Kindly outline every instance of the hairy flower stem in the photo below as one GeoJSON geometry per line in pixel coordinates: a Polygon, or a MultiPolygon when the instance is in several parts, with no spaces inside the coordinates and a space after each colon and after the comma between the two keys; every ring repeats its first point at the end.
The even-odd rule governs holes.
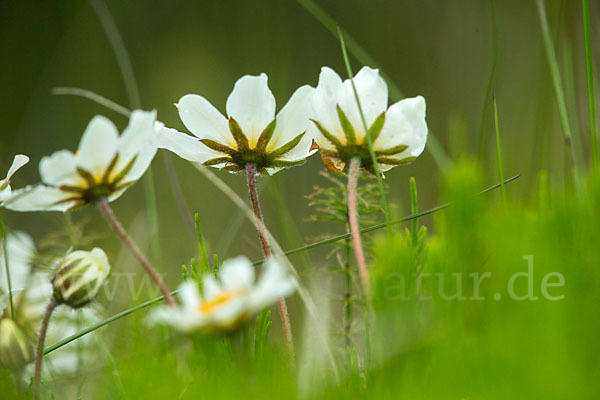
{"type": "MultiPolygon", "coordinates": [[[[265,258],[266,259],[270,258],[272,254],[271,248],[268,242],[267,231],[264,222],[258,196],[256,185],[256,166],[253,164],[247,164],[245,168],[246,170],[248,190],[249,190],[249,195],[256,220],[256,227],[265,258]]],[[[280,297],[278,301],[280,314],[285,341],[288,348],[293,352],[293,340],[290,319],[285,298],[280,297]]]]}
{"type": "Polygon", "coordinates": [[[174,307],[175,303],[169,291],[150,262],[143,254],[126,231],[114,213],[108,202],[104,197],[96,202],[97,207],[108,223],[115,232],[148,274],[158,287],[169,306],[174,307]]]}
{"type": "Polygon", "coordinates": [[[348,213],[355,255],[357,262],[362,285],[369,303],[371,299],[371,287],[360,234],[360,228],[358,219],[357,196],[357,189],[360,170],[360,160],[357,158],[352,158],[349,163],[348,176],[348,213]]]}
{"type": "Polygon", "coordinates": [[[53,296],[46,308],[40,327],[36,357],[35,366],[34,379],[33,383],[34,393],[34,399],[39,400],[40,396],[40,389],[41,373],[42,361],[44,353],[44,347],[46,335],[48,328],[50,319],[53,312],[58,305],[53,296]]]}

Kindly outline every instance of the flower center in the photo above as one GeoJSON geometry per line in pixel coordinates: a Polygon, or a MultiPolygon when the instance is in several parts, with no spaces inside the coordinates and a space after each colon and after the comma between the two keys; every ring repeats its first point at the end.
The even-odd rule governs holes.
{"type": "Polygon", "coordinates": [[[215,311],[215,309],[224,304],[241,295],[242,291],[238,289],[232,289],[219,294],[212,299],[208,301],[202,302],[198,307],[198,311],[202,313],[211,313],[215,311]]]}

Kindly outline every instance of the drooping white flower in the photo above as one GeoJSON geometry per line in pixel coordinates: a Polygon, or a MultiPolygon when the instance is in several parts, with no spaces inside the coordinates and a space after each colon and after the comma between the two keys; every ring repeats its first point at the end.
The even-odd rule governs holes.
{"type": "Polygon", "coordinates": [[[281,297],[289,295],[295,290],[296,281],[279,262],[272,258],[265,263],[264,271],[258,280],[255,279],[255,268],[246,257],[238,257],[224,262],[219,271],[219,281],[211,274],[207,274],[203,277],[202,284],[203,291],[200,295],[197,284],[191,281],[184,282],[180,287],[179,299],[181,303],[175,310],[165,307],[158,309],[151,317],[151,321],[167,324],[180,331],[187,333],[199,331],[207,333],[229,331],[235,328],[275,302],[281,297]]]}
{"type": "Polygon", "coordinates": [[[42,159],[39,166],[42,184],[14,191],[10,201],[5,202],[5,207],[15,211],[67,211],[107,197],[108,201],[116,200],[126,189],[140,178],[149,166],[157,150],[157,139],[164,125],[156,120],[156,112],[148,112],[137,110],[132,112],[128,126],[119,137],[117,127],[104,116],[95,116],[88,125],[83,135],[77,153],[62,149],[42,159]]]}
{"type": "MultiPolygon", "coordinates": [[[[426,143],[428,130],[425,118],[425,99],[421,96],[404,99],[388,107],[388,87],[376,68],[363,67],[353,79],[360,101],[362,110],[373,141],[373,148],[381,171],[386,171],[397,165],[409,163],[422,153],[426,143]]],[[[318,84],[313,97],[313,124],[310,128],[325,164],[330,171],[341,172],[346,170],[350,159],[359,158],[361,167],[374,173],[374,168],[369,150],[364,127],[350,79],[343,81],[336,72],[327,67],[322,67],[318,84]]]]}
{"type": "MultiPolygon", "coordinates": [[[[25,350],[28,346],[21,341],[27,339],[34,349],[37,342],[37,336],[41,320],[46,307],[53,295],[53,289],[48,273],[34,268],[32,264],[36,251],[34,243],[30,236],[23,232],[11,232],[7,238],[7,248],[13,293],[13,302],[15,309],[15,315],[11,315],[8,292],[8,281],[5,274],[4,255],[0,245],[0,319],[8,331],[19,333],[19,344],[25,350]]],[[[92,361],[98,359],[99,355],[93,335],[89,335],[79,339],[76,346],[67,346],[44,357],[43,374],[44,379],[53,379],[71,377],[88,368],[92,361]]],[[[66,307],[60,307],[54,313],[47,335],[47,344],[51,345],[101,320],[101,315],[97,307],[88,307],[76,310],[66,307]]],[[[27,386],[33,374],[33,359],[29,359],[30,363],[18,374],[27,386]]],[[[68,398],[67,393],[74,388],[65,383],[60,388],[60,398],[68,398]]],[[[1,352],[12,350],[0,349],[1,352]]],[[[7,336],[10,340],[15,338],[7,336]]]]}
{"type": "Polygon", "coordinates": [[[0,205],[11,196],[12,190],[10,184],[10,180],[13,175],[17,171],[29,162],[29,157],[25,155],[19,154],[14,157],[11,167],[9,169],[5,178],[0,180],[0,205]]]}
{"type": "Polygon", "coordinates": [[[176,105],[183,123],[194,136],[190,136],[171,129],[166,129],[161,139],[161,147],[174,152],[184,159],[235,172],[243,170],[247,164],[254,164],[258,172],[272,174],[284,168],[302,164],[307,157],[313,153],[311,149],[312,137],[306,133],[309,123],[312,93],[314,89],[307,85],[303,86],[296,90],[286,105],[275,116],[276,106],[275,98],[269,88],[267,74],[256,76],[244,76],[237,81],[226,103],[227,118],[224,116],[202,96],[190,94],[183,96],[176,105]]]}
{"type": "Polygon", "coordinates": [[[90,251],[77,250],[70,252],[62,261],[55,272],[52,281],[54,297],[59,304],[66,304],[73,308],[79,308],[88,304],[95,298],[110,272],[110,265],[105,252],[99,248],[95,248],[90,251]]]}

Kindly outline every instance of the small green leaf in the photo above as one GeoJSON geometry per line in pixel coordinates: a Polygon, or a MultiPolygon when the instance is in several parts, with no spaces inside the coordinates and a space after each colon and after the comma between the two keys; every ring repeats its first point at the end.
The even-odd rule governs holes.
{"type": "Polygon", "coordinates": [[[258,151],[264,152],[273,135],[274,131],[276,127],[276,119],[274,119],[263,131],[260,136],[258,140],[257,144],[255,148],[258,151]]]}
{"type": "Polygon", "coordinates": [[[274,158],[279,157],[290,151],[297,146],[305,134],[305,132],[304,132],[293,139],[279,148],[269,153],[270,156],[274,158]]]}
{"type": "Polygon", "coordinates": [[[380,150],[376,151],[376,155],[394,155],[402,152],[406,150],[408,147],[407,145],[398,145],[385,150],[380,150]]]}
{"type": "Polygon", "coordinates": [[[372,143],[374,143],[380,134],[385,122],[385,112],[382,112],[372,124],[370,128],[369,127],[369,131],[371,135],[372,143]]]}
{"type": "Polygon", "coordinates": [[[339,105],[336,106],[339,121],[346,137],[347,144],[353,145],[356,144],[356,135],[353,127],[346,115],[339,105]]]}
{"type": "Polygon", "coordinates": [[[333,135],[322,126],[318,121],[314,120],[312,120],[312,121],[317,127],[323,136],[332,143],[335,147],[339,149],[343,147],[342,143],[333,135]]]}
{"type": "Polygon", "coordinates": [[[221,144],[215,141],[208,139],[201,139],[200,142],[201,142],[208,147],[213,150],[224,153],[230,155],[234,154],[237,151],[229,147],[221,144]]]}
{"type": "Polygon", "coordinates": [[[232,135],[238,146],[238,151],[242,151],[249,150],[249,145],[248,140],[241,128],[237,122],[234,118],[230,117],[229,120],[229,128],[232,135]]]}

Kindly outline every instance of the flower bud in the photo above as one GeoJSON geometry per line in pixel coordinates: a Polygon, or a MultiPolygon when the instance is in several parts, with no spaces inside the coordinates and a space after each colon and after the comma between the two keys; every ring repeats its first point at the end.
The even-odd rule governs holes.
{"type": "Polygon", "coordinates": [[[102,286],[110,271],[110,265],[107,257],[103,250],[99,248],[95,248],[91,251],[74,251],[68,254],[58,267],[52,280],[53,290],[55,300],[60,304],[66,304],[74,308],[78,308],[86,305],[94,299],[102,286]]]}
{"type": "Polygon", "coordinates": [[[34,359],[34,343],[12,319],[8,318],[0,319],[0,364],[10,370],[20,370],[34,359]]]}

